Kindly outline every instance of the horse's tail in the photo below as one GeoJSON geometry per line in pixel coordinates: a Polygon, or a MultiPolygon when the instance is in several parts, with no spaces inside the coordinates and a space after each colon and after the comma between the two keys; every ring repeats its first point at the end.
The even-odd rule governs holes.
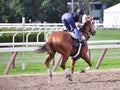
{"type": "Polygon", "coordinates": [[[35,50],[35,52],[40,53],[44,52],[48,52],[50,49],[49,43],[48,45],[47,43],[45,44],[39,48],[35,50]]]}

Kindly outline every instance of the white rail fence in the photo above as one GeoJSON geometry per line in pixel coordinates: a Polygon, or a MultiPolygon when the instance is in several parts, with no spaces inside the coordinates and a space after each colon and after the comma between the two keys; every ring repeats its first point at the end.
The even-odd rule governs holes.
{"type": "Polygon", "coordinates": [[[61,23],[23,23],[25,24],[21,23],[0,23],[0,28],[9,28],[7,29],[11,28],[15,28],[18,29],[19,28],[23,28],[24,26],[25,29],[30,28],[34,28],[47,27],[62,27],[64,25],[61,23]]]}
{"type": "MultiPolygon", "coordinates": [[[[56,31],[60,31],[65,30],[65,28],[63,24],[61,23],[0,23],[0,28],[7,28],[8,30],[8,31],[0,31],[0,37],[5,34],[12,34],[12,42],[14,46],[15,41],[15,37],[19,34],[21,34],[26,37],[23,37],[27,39],[25,41],[26,43],[29,42],[29,38],[32,33],[37,33],[36,38],[36,42],[39,42],[39,37],[43,31],[44,33],[45,39],[46,41],[46,39],[50,33],[56,31]],[[10,29],[10,32],[9,30],[10,29]],[[12,30],[13,29],[15,30],[12,30]]],[[[103,30],[103,24],[101,23],[95,23],[95,27],[100,29],[101,27],[103,30]]]]}
{"type": "Polygon", "coordinates": [[[58,31],[61,30],[61,31],[65,29],[66,28],[62,25],[64,24],[58,23],[57,24],[55,23],[56,24],[52,23],[53,24],[47,23],[48,24],[44,23],[27,23],[23,24],[19,23],[18,24],[8,23],[10,24],[6,23],[7,24],[0,24],[0,28],[5,28],[10,29],[10,30],[14,28],[15,29],[17,30],[9,31],[0,31],[0,36],[4,35],[5,34],[12,34],[12,42],[14,46],[15,38],[18,34],[21,34],[25,36],[24,38],[26,38],[25,42],[27,43],[29,39],[29,36],[33,33],[37,33],[36,38],[36,42],[39,42],[39,37],[42,32],[44,32],[45,38],[46,39],[50,33],[54,31],[58,31]]]}
{"type": "MultiPolygon", "coordinates": [[[[12,37],[12,42],[8,42],[0,43],[0,52],[11,52],[12,54],[8,64],[4,73],[4,74],[8,74],[9,70],[12,64],[13,66],[15,59],[15,58],[18,52],[34,51],[37,47],[39,44],[39,46],[44,44],[46,42],[39,42],[39,37],[42,32],[44,32],[45,38],[46,39],[51,32],[64,30],[65,28],[63,24],[59,23],[55,24],[57,23],[48,24],[50,23],[28,23],[20,24],[22,23],[16,24],[10,24],[12,23],[8,24],[9,23],[5,24],[0,24],[0,28],[7,28],[11,30],[13,28],[17,30],[13,31],[0,31],[0,37],[5,34],[10,34],[14,35],[12,37]],[[15,42],[15,38],[18,34],[22,34],[22,35],[26,34],[25,37],[26,38],[25,42],[15,42]],[[29,42],[29,36],[33,33],[35,32],[37,33],[36,37],[36,41],[34,42],[29,42]],[[21,46],[22,47],[17,47],[17,46],[21,46]]],[[[102,61],[105,54],[107,50],[107,49],[116,48],[120,48],[120,40],[103,40],[101,41],[88,41],[89,49],[89,50],[94,49],[103,49],[96,65],[96,68],[99,68],[100,64],[102,61]]]]}

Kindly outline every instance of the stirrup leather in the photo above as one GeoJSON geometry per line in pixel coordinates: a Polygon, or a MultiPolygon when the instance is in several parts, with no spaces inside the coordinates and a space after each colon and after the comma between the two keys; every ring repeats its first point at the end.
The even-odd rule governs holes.
{"type": "Polygon", "coordinates": [[[81,49],[82,44],[80,43],[79,42],[79,47],[76,54],[73,56],[72,57],[72,58],[76,58],[79,54],[81,49]]]}

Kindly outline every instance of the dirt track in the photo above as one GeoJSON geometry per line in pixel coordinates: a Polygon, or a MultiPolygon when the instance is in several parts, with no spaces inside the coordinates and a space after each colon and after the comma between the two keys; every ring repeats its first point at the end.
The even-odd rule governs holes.
{"type": "Polygon", "coordinates": [[[73,80],[72,82],[65,78],[65,74],[64,73],[60,74],[57,73],[53,74],[53,79],[49,84],[48,81],[48,76],[43,74],[32,75],[28,75],[6,76],[0,76],[0,90],[120,90],[120,70],[110,70],[108,71],[97,71],[85,73],[74,73],[73,76],[73,80]]]}

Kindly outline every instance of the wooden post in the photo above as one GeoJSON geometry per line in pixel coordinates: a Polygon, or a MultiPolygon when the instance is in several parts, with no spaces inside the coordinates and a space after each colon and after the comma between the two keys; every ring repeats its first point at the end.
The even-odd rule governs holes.
{"type": "Polygon", "coordinates": [[[12,52],[12,54],[8,64],[7,65],[7,66],[4,72],[4,75],[8,75],[8,73],[12,65],[15,60],[17,53],[18,52],[12,52]]]}
{"type": "MultiPolygon", "coordinates": [[[[13,60],[13,62],[11,66],[13,68],[15,68],[15,60],[13,60]]],[[[14,53],[13,51],[12,54],[14,53]]],[[[12,55],[11,54],[11,56],[12,56],[12,55]]]]}
{"type": "Polygon", "coordinates": [[[96,69],[99,69],[99,67],[106,53],[107,49],[103,49],[103,51],[102,51],[100,56],[96,65],[96,69]]]}

